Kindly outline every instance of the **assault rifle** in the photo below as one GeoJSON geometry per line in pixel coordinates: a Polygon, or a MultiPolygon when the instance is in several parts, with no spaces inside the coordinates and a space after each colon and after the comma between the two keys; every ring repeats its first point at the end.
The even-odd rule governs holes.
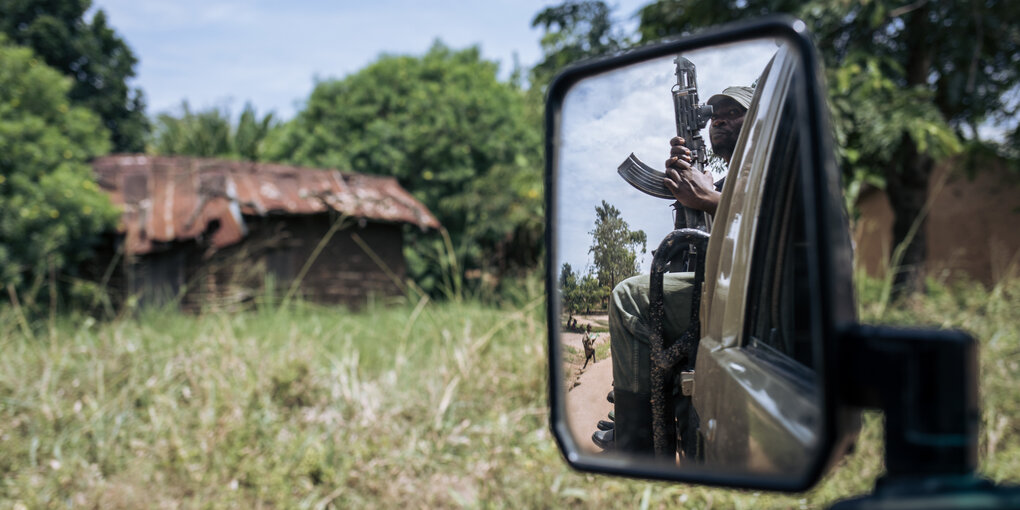
{"type": "MultiPolygon", "coordinates": [[[[654,449],[657,456],[671,459],[675,457],[677,449],[675,401],[672,390],[677,368],[689,368],[700,336],[700,322],[699,315],[701,288],[704,277],[705,250],[711,226],[707,213],[690,209],[674,201],[674,229],[653,252],[649,294],[650,307],[651,393],[654,449]],[[664,308],[663,284],[664,273],[670,270],[695,271],[691,316],[687,331],[673,343],[663,336],[664,308]]],[[[692,165],[695,171],[702,171],[707,163],[707,150],[700,132],[707,124],[713,113],[712,105],[699,105],[695,65],[689,60],[678,55],[675,60],[677,82],[671,89],[675,111],[677,133],[692,152],[692,165]]],[[[639,190],[654,197],[668,199],[674,198],[663,182],[665,174],[646,165],[632,153],[618,168],[618,172],[624,180],[639,190]]],[[[684,437],[681,446],[687,456],[695,456],[696,444],[688,437],[684,437]]]]}
{"type": "MultiPolygon", "coordinates": [[[[706,144],[700,132],[707,124],[713,113],[713,106],[699,104],[696,77],[696,67],[690,60],[678,55],[675,60],[677,81],[671,89],[675,113],[677,135],[684,139],[686,146],[691,150],[693,158],[692,165],[695,171],[702,171],[707,164],[708,158],[706,144]]],[[[654,197],[666,199],[674,199],[673,195],[665,186],[663,182],[665,174],[643,163],[632,153],[618,166],[618,172],[624,180],[640,191],[654,197]]],[[[694,228],[705,231],[710,229],[710,219],[706,213],[687,208],[674,201],[674,229],[694,228]]],[[[692,259],[696,252],[692,245],[682,256],[683,263],[676,270],[694,271],[692,259]]]]}

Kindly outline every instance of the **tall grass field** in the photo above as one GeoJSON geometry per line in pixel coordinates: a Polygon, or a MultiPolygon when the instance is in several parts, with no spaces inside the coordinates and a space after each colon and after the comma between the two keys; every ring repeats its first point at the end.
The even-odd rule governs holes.
{"type": "MultiPolygon", "coordinates": [[[[313,305],[267,306],[249,312],[192,314],[151,310],[108,322],[75,315],[29,322],[15,307],[0,308],[0,508],[613,508],[820,508],[846,496],[867,492],[882,471],[881,416],[868,413],[854,453],[841,461],[814,490],[800,495],[716,489],[577,473],[565,466],[548,427],[544,301],[536,291],[525,305],[499,307],[469,302],[411,302],[353,312],[313,305]]],[[[928,297],[880,308],[866,304],[874,286],[862,285],[862,316],[868,321],[965,328],[980,338],[983,415],[981,473],[996,482],[1020,482],[1020,280],[1013,279],[988,290],[979,286],[932,287],[928,297]]]]}

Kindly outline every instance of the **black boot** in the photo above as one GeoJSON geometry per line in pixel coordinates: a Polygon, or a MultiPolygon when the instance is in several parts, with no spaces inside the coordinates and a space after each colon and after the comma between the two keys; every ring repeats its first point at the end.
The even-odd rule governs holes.
{"type": "Polygon", "coordinates": [[[600,430],[593,433],[592,440],[594,444],[605,451],[611,451],[615,449],[615,443],[614,432],[613,428],[608,430],[600,430]]]}
{"type": "Polygon", "coordinates": [[[614,431],[615,447],[617,451],[647,455],[654,455],[654,443],[652,430],[651,393],[637,393],[624,390],[614,390],[615,410],[615,424],[614,431]]]}

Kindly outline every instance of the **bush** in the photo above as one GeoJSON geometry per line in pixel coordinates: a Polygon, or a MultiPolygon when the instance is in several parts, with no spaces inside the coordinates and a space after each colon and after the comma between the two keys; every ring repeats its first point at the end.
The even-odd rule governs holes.
{"type": "Polygon", "coordinates": [[[88,160],[107,151],[110,147],[108,134],[95,114],[83,108],[70,106],[68,98],[69,80],[37,59],[29,49],[14,46],[0,39],[0,212],[0,279],[7,293],[12,288],[21,298],[22,304],[32,304],[43,288],[49,287],[48,295],[56,297],[58,289],[66,290],[79,264],[88,257],[100,234],[114,226],[118,213],[95,182],[88,160]]]}

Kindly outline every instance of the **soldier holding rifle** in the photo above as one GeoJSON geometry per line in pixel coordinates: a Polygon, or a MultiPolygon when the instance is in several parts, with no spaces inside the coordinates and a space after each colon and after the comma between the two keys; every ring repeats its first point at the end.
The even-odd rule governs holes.
{"type": "MultiPolygon", "coordinates": [[[[640,275],[623,280],[611,293],[609,319],[611,348],[613,364],[615,419],[614,429],[596,431],[591,438],[596,445],[606,450],[653,454],[653,443],[650,375],[650,275],[640,275]]],[[[702,167],[707,156],[695,153],[688,147],[691,141],[678,136],[670,140],[670,157],[665,163],[665,174],[655,173],[656,178],[646,180],[649,189],[657,186],[659,194],[647,191],[630,179],[631,184],[654,196],[675,198],[681,206],[677,212],[679,229],[682,214],[701,213],[714,214],[721,196],[722,182],[713,183],[712,174],[702,167]]],[[[753,88],[734,86],[708,99],[707,104],[712,107],[709,125],[709,136],[713,152],[728,164],[733,154],[746,112],[753,96],[753,88]]],[[[694,274],[690,272],[664,274],[663,283],[664,318],[663,331],[666,338],[677,338],[687,330],[691,320],[694,274]]],[[[681,436],[694,436],[685,429],[688,398],[677,407],[676,419],[681,429],[681,436]]],[[[681,437],[685,452],[694,437],[681,437]]],[[[677,58],[678,80],[681,84],[681,58],[677,58]]],[[[678,127],[681,122],[678,106],[678,127]]],[[[674,89],[675,106],[678,98],[674,89]]]]}

